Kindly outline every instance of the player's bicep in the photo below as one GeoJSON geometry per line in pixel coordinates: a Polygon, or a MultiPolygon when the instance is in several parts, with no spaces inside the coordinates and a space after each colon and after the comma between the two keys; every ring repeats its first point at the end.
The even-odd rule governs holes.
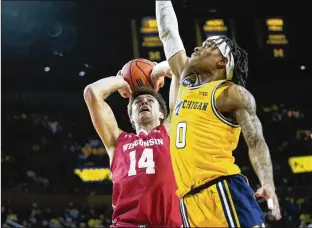
{"type": "Polygon", "coordinates": [[[183,70],[184,69],[186,64],[188,60],[188,58],[185,51],[183,50],[178,52],[167,60],[171,69],[173,73],[176,77],[180,78],[181,75],[183,70]]]}
{"type": "Polygon", "coordinates": [[[112,110],[107,103],[97,98],[93,97],[92,92],[86,91],[84,95],[85,99],[91,118],[93,124],[98,134],[103,142],[106,149],[110,156],[112,154],[115,148],[117,140],[121,132],[121,131],[118,127],[118,125],[112,110]]]}
{"type": "Polygon", "coordinates": [[[251,93],[244,88],[239,86],[235,86],[236,94],[233,94],[236,99],[236,104],[240,107],[236,109],[235,112],[236,119],[241,127],[243,135],[247,144],[250,149],[255,149],[260,142],[264,142],[264,139],[262,129],[262,125],[256,113],[256,103],[254,98],[251,93]]]}

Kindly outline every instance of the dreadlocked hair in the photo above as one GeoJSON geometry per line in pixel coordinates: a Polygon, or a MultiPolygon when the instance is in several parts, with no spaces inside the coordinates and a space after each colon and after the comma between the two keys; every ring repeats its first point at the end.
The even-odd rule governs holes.
{"type": "Polygon", "coordinates": [[[232,81],[236,84],[245,87],[248,74],[248,55],[246,51],[242,48],[237,45],[234,41],[225,36],[220,36],[220,40],[218,39],[216,43],[226,42],[227,46],[229,46],[230,49],[233,56],[235,65],[234,65],[232,81]]]}
{"type": "MultiPolygon", "coordinates": [[[[136,89],[133,92],[128,104],[127,108],[129,119],[132,115],[132,105],[135,99],[140,96],[143,95],[150,95],[154,97],[157,101],[159,104],[160,111],[163,113],[164,117],[165,118],[160,120],[161,125],[168,116],[168,112],[167,108],[166,103],[161,94],[156,92],[151,88],[147,87],[140,87],[136,89]]],[[[135,130],[135,126],[133,121],[131,121],[132,126],[135,130]]]]}

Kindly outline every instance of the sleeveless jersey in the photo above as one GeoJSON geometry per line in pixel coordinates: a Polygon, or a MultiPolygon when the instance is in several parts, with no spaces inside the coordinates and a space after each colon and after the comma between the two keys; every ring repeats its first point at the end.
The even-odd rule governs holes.
{"type": "Polygon", "coordinates": [[[160,125],[151,131],[150,133],[142,132],[138,135],[122,132],[118,139],[111,166],[113,182],[113,194],[112,198],[114,211],[113,214],[113,225],[118,227],[123,226],[139,225],[180,227],[182,223],[179,210],[179,200],[175,193],[177,189],[170,156],[170,139],[164,126],[160,125]]]}
{"type": "Polygon", "coordinates": [[[221,176],[236,174],[240,173],[239,167],[234,164],[235,159],[232,155],[232,151],[237,147],[241,130],[240,126],[230,122],[216,109],[215,102],[218,97],[231,83],[224,80],[214,81],[201,85],[192,87],[192,82],[186,77],[181,84],[176,104],[175,111],[172,116],[171,123],[171,134],[170,149],[175,177],[178,187],[177,196],[182,197],[192,189],[221,176]]]}

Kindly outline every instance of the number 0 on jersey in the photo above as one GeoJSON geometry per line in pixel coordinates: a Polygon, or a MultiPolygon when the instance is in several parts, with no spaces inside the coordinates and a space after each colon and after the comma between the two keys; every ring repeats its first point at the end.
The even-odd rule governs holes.
{"type": "Polygon", "coordinates": [[[186,145],[186,136],[187,126],[186,122],[180,122],[177,124],[176,135],[176,147],[179,149],[184,148],[186,145]]]}

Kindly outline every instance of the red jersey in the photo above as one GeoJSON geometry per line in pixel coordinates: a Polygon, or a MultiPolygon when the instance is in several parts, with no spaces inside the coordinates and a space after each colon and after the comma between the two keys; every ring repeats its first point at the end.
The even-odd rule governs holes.
{"type": "Polygon", "coordinates": [[[182,223],[179,210],[179,200],[175,193],[177,189],[172,166],[170,154],[170,139],[164,126],[160,125],[148,133],[142,132],[138,135],[122,132],[118,139],[111,166],[113,182],[113,226],[119,227],[128,226],[138,227],[138,225],[180,227],[182,223]]]}

